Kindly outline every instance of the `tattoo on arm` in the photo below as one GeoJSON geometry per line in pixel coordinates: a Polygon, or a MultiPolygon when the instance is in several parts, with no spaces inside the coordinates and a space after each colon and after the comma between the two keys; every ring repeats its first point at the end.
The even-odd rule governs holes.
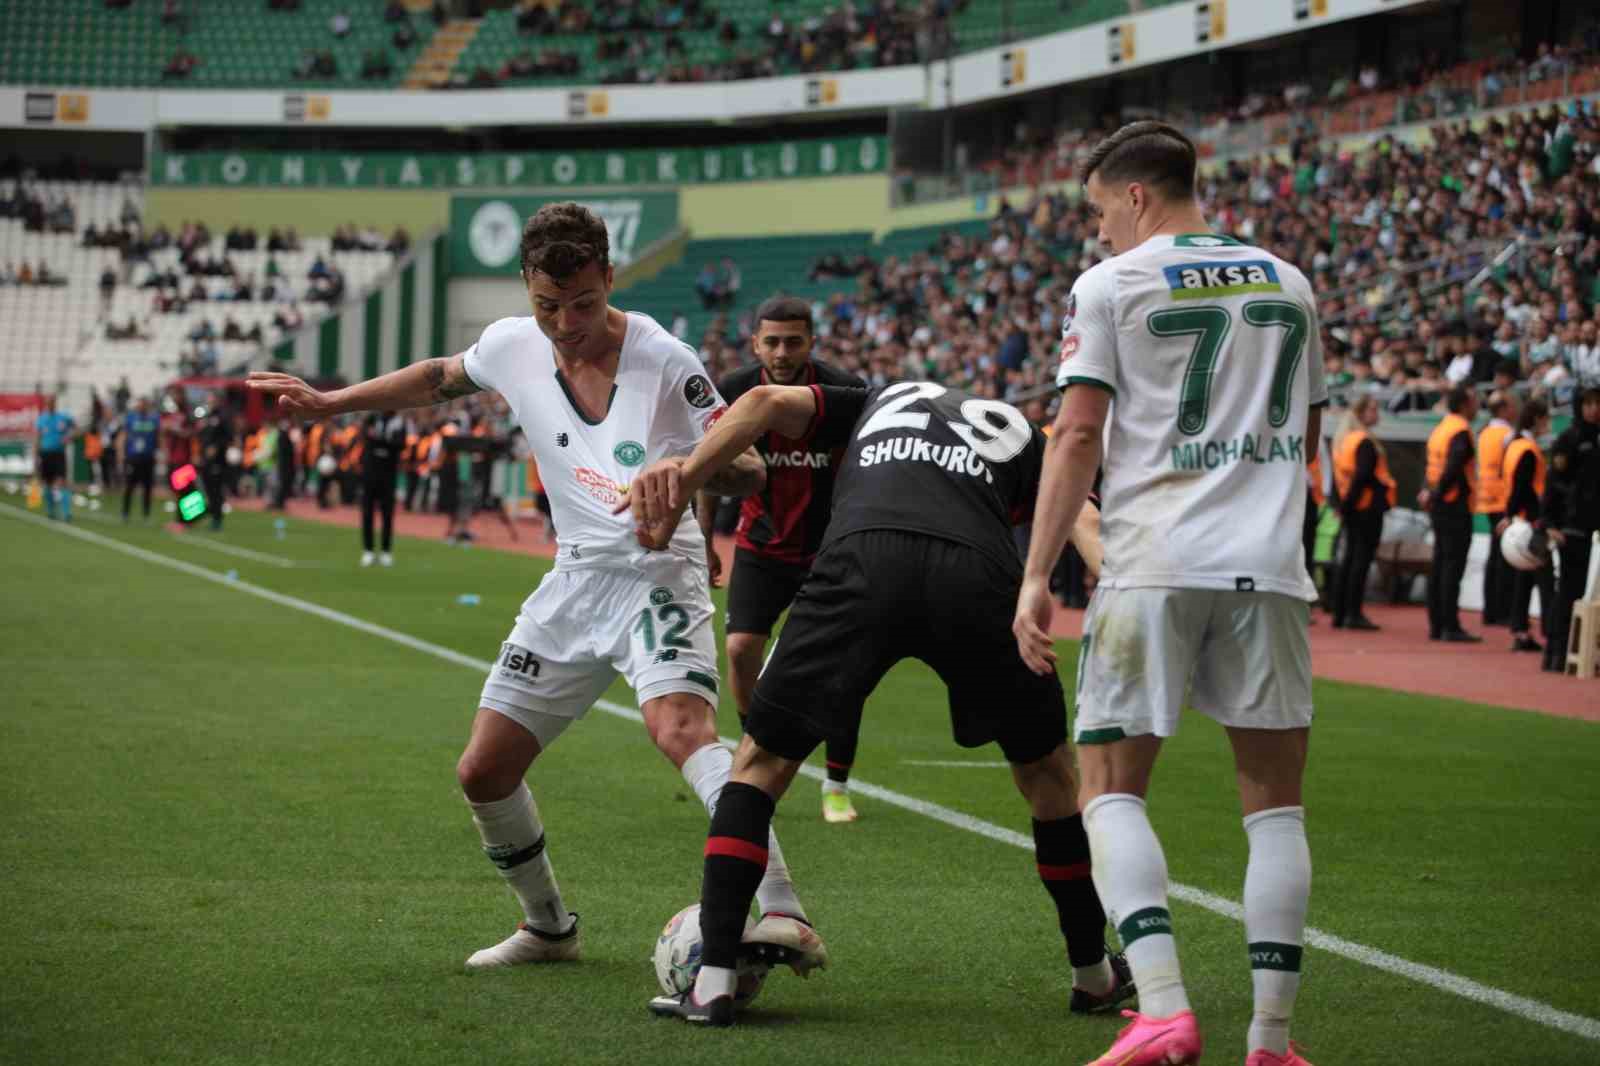
{"type": "Polygon", "coordinates": [[[424,378],[433,403],[442,403],[481,391],[465,372],[462,357],[458,355],[446,358],[442,357],[428,360],[423,364],[424,378]]]}

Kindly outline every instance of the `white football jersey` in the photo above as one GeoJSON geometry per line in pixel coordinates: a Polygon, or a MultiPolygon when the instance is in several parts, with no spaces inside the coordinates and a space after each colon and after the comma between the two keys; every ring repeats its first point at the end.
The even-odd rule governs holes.
{"type": "Polygon", "coordinates": [[[1314,600],[1316,591],[1304,565],[1301,535],[1306,496],[1307,408],[1328,402],[1316,305],[1309,283],[1297,268],[1263,250],[1212,234],[1158,236],[1085,272],[1074,285],[1065,314],[1057,383],[1062,388],[1084,382],[1114,393],[1106,432],[1102,490],[1103,583],[1109,587],[1159,586],[1272,591],[1314,600]]]}
{"type": "MultiPolygon", "coordinates": [[[[632,515],[611,513],[635,475],[652,462],[690,452],[726,407],[694,352],[647,315],[630,313],[607,414],[595,424],[579,411],[557,366],[553,345],[531,317],[504,318],[489,325],[464,358],[465,371],[478,386],[501,393],[511,406],[537,462],[558,534],[557,568],[643,566],[654,555],[637,545],[632,515]]],[[[704,563],[705,541],[697,524],[687,515],[676,531],[667,551],[681,558],[704,563]]]]}

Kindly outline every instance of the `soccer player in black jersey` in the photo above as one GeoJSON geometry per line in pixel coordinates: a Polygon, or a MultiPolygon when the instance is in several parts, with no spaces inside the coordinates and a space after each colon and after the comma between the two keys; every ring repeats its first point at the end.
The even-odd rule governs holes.
{"type": "MultiPolygon", "coordinates": [[[[733,774],[721,795],[706,844],[701,906],[704,964],[691,992],[652,1000],[653,1012],[713,1026],[732,1023],[735,967],[742,952],[777,963],[783,952],[740,943],[743,926],[764,866],[768,829],[776,802],[817,743],[856,732],[865,699],[889,668],[905,657],[921,658],[946,681],[954,738],[964,747],[998,741],[1032,813],[1038,872],[1055,905],[1074,975],[1073,1012],[1107,1011],[1134,993],[1125,962],[1104,949],[1104,915],[1090,876],[1090,848],[1077,807],[1062,688],[1056,676],[1033,674],[1020,658],[1010,627],[1023,572],[1011,527],[1031,512],[1041,472],[1044,438],[1014,407],[926,382],[908,382],[870,390],[822,385],[757,387],[740,397],[690,456],[656,463],[635,480],[622,506],[634,511],[640,542],[651,548],[667,543],[689,499],[711,474],[770,432],[842,449],[832,517],[814,565],[795,599],[790,618],[755,688],[733,774]]],[[[1087,539],[1093,515],[1074,535],[1087,539]]]]}
{"type": "MultiPolygon", "coordinates": [[[[842,448],[823,448],[807,437],[791,438],[771,430],[754,443],[768,470],[764,490],[742,500],[728,600],[726,639],[730,683],[741,722],[746,718],[768,640],[779,616],[789,607],[810,569],[829,520],[836,468],[843,454],[842,448]]],[[[759,363],[730,373],[718,383],[718,391],[730,405],[753,388],[765,385],[820,385],[866,387],[864,380],[810,357],[814,339],[810,307],[803,299],[775,296],[759,306],[752,345],[759,363]]],[[[858,817],[846,788],[858,739],[852,734],[827,740],[822,802],[824,818],[831,823],[852,822],[858,817]]],[[[710,544],[714,497],[701,493],[695,511],[710,544]]]]}

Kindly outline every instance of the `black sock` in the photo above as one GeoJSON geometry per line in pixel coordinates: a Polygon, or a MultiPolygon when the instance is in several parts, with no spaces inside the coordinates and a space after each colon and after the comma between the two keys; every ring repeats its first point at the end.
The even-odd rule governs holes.
{"type": "Polygon", "coordinates": [[[1105,932],[1106,916],[1091,879],[1090,848],[1080,812],[1067,818],[1048,821],[1032,820],[1039,874],[1057,909],[1060,929],[1066,940],[1070,963],[1076,967],[1092,966],[1105,956],[1105,932]]]}
{"type": "Polygon", "coordinates": [[[856,754],[858,735],[853,733],[847,740],[829,739],[825,748],[826,774],[828,780],[840,783],[847,783],[856,754]]]}
{"type": "Polygon", "coordinates": [[[751,785],[729,781],[720,794],[705,848],[705,859],[701,901],[701,929],[704,942],[703,965],[732,969],[736,966],[745,923],[754,895],[766,869],[770,825],[775,803],[765,792],[751,785]]]}

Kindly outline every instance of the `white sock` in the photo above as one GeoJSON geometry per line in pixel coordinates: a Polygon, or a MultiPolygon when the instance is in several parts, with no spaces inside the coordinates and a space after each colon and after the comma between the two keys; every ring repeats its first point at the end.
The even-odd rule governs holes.
{"type": "Polygon", "coordinates": [[[1087,967],[1072,967],[1073,987],[1078,988],[1097,996],[1105,996],[1113,990],[1115,983],[1115,975],[1110,964],[1109,957],[1103,957],[1097,964],[1087,967]]]}
{"type": "MultiPolygon", "coordinates": [[[[701,800],[709,816],[714,815],[718,798],[731,773],[733,753],[720,743],[711,743],[694,752],[682,765],[681,774],[701,800]]],[[[764,914],[775,911],[806,920],[806,914],[796,895],[786,863],[774,832],[769,828],[768,860],[765,874],[757,889],[756,898],[758,909],[764,914]]]]}
{"type": "Polygon", "coordinates": [[[1099,796],[1084,808],[1083,816],[1091,847],[1093,881],[1100,898],[1118,931],[1139,992],[1140,1014],[1163,1019],[1190,1008],[1180,971],[1167,900],[1167,868],[1161,846],[1149,822],[1144,801],[1135,795],[1115,793],[1099,796]]]}
{"type": "Polygon", "coordinates": [[[521,783],[515,791],[503,799],[481,804],[468,800],[486,854],[496,866],[521,904],[528,925],[543,932],[558,934],[569,930],[573,921],[562,900],[545,846],[544,833],[533,798],[525,783],[521,783]]]}
{"type": "Polygon", "coordinates": [[[736,971],[731,968],[702,966],[698,974],[693,992],[693,1000],[701,1005],[709,1004],[711,1000],[719,996],[735,996],[737,979],[736,971]]]}
{"type": "Polygon", "coordinates": [[[1305,833],[1304,807],[1294,806],[1264,810],[1243,819],[1250,849],[1244,888],[1244,911],[1255,1005],[1248,1033],[1248,1051],[1264,1048],[1280,1056],[1288,1053],[1290,1021],[1300,979],[1300,965],[1311,878],[1311,861],[1305,833]]]}

